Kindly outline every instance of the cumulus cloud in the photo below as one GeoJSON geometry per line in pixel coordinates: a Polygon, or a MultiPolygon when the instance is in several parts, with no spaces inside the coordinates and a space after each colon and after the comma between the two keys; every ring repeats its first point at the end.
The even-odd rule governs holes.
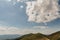
{"type": "Polygon", "coordinates": [[[44,23],[52,21],[58,18],[60,18],[60,16],[58,12],[59,11],[58,7],[58,3],[57,0],[37,0],[30,2],[31,1],[27,2],[26,1],[27,6],[26,11],[26,13],[28,17],[28,21],[33,22],[40,23],[44,23]]]}

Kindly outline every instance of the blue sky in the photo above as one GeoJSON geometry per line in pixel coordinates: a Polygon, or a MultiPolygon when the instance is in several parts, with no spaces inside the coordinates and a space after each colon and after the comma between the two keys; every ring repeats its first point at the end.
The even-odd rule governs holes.
{"type": "Polygon", "coordinates": [[[47,34],[52,32],[60,31],[60,18],[58,18],[57,19],[47,23],[47,25],[45,25],[44,23],[35,23],[35,22],[29,22],[27,21],[28,20],[28,16],[26,15],[26,7],[27,6],[25,2],[18,2],[14,0],[10,0],[9,2],[8,0],[0,0],[0,34],[26,34],[26,33],[37,33],[37,32],[40,32],[44,34],[47,34]],[[14,32],[12,30],[16,30],[14,32]],[[23,7],[21,8],[22,5],[23,7]],[[11,29],[13,29],[11,30],[11,29]],[[7,30],[6,29],[7,29],[7,30]],[[3,31],[2,31],[3,30],[3,31]],[[18,31],[18,32],[17,32],[18,31]]]}

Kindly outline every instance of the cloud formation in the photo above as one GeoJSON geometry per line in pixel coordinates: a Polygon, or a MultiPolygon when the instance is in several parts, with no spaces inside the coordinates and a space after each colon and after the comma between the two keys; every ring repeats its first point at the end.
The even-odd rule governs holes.
{"type": "Polygon", "coordinates": [[[32,33],[38,33],[47,34],[51,34],[52,33],[60,30],[59,28],[52,28],[45,26],[33,26],[33,28],[21,28],[10,26],[0,26],[0,35],[7,34],[23,34],[21,35],[32,33]]]}
{"type": "Polygon", "coordinates": [[[51,27],[53,28],[46,26],[33,26],[33,28],[34,30],[35,28],[34,33],[38,33],[47,34],[51,34],[55,32],[60,31],[60,29],[55,27],[51,27]]]}
{"type": "Polygon", "coordinates": [[[17,0],[17,2],[20,2],[22,0],[17,0]]]}
{"type": "Polygon", "coordinates": [[[32,28],[41,29],[47,29],[49,27],[45,26],[35,26],[32,28]]]}
{"type": "MultiPolygon", "coordinates": [[[[14,1],[20,2],[22,0],[16,0],[14,1]]],[[[12,0],[5,0],[9,2],[12,1],[14,0],[12,0]]]]}
{"type": "Polygon", "coordinates": [[[5,26],[0,26],[0,35],[3,34],[19,34],[20,33],[19,28],[15,27],[11,27],[5,26]]]}
{"type": "Polygon", "coordinates": [[[38,0],[34,1],[30,2],[31,1],[27,2],[26,1],[27,6],[26,11],[26,13],[28,17],[28,21],[33,22],[40,23],[44,23],[52,21],[58,18],[60,18],[60,14],[58,13],[59,9],[58,8],[58,4],[57,0],[38,0]]]}

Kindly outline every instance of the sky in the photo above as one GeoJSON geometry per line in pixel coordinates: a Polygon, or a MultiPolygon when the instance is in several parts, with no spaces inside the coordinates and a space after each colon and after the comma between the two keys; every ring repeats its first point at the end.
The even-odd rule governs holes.
{"type": "MultiPolygon", "coordinates": [[[[48,14],[48,13],[44,13],[44,12],[42,13],[40,11],[41,15],[38,13],[38,14],[35,14],[35,13],[34,14],[32,14],[33,11],[32,10],[33,10],[33,8],[36,9],[34,8],[35,2],[32,2],[32,6],[31,6],[31,1],[28,1],[28,0],[0,0],[0,35],[2,35],[2,34],[28,34],[28,33],[43,33],[43,34],[50,34],[57,31],[60,31],[60,16],[59,13],[56,14],[56,12],[55,11],[58,11],[56,10],[57,8],[52,10],[54,10],[54,13],[53,14],[49,14],[53,16],[46,17],[47,18],[47,20],[44,20],[45,18],[44,15],[46,16],[45,14],[48,14]],[[30,10],[28,10],[29,7],[31,9],[31,11],[30,10]],[[37,17],[36,15],[38,15],[37,17]],[[54,15],[56,15],[55,17],[54,15]],[[44,15],[43,14],[44,14],[44,15]],[[40,20],[41,19],[41,20],[40,20]]],[[[38,8],[35,10],[36,13],[36,10],[40,9],[38,8]]],[[[56,5],[52,7],[56,7],[56,5]]],[[[37,2],[38,5],[39,3],[37,2]]],[[[59,10],[58,10],[59,11],[59,10]]],[[[47,11],[46,11],[47,12],[47,11]]],[[[51,12],[52,13],[52,12],[51,12]]]]}

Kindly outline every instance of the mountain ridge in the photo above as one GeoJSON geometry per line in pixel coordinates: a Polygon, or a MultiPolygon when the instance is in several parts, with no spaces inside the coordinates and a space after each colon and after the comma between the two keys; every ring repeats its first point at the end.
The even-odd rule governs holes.
{"type": "Polygon", "coordinates": [[[39,33],[34,34],[32,33],[24,35],[16,39],[17,40],[60,40],[60,31],[53,33],[49,35],[46,35],[39,33]]]}

